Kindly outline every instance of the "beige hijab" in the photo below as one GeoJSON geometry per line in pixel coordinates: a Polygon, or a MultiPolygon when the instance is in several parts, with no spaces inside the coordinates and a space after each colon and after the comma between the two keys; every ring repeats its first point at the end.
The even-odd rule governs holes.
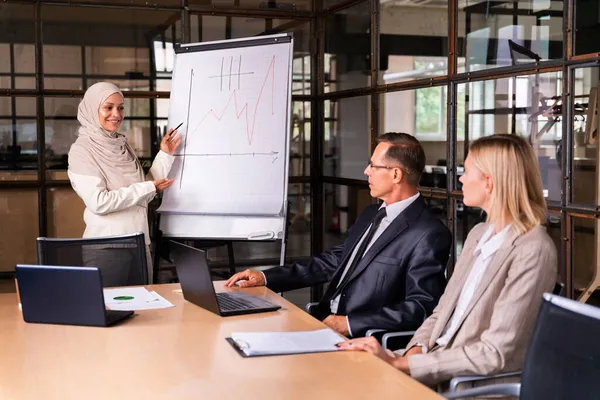
{"type": "Polygon", "coordinates": [[[103,103],[114,93],[118,93],[123,97],[122,91],[115,85],[104,81],[93,85],[87,90],[78,108],[78,120],[81,124],[78,137],[71,147],[68,156],[69,171],[78,174],[98,177],[105,180],[108,190],[116,190],[144,180],[143,171],[135,154],[124,135],[116,132],[112,133],[104,129],[100,123],[98,113],[103,103]]]}

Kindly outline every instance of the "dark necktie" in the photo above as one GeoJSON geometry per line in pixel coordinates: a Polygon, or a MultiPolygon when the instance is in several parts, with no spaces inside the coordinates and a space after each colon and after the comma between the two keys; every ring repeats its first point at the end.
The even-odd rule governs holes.
{"type": "Polygon", "coordinates": [[[386,216],[386,208],[384,207],[379,209],[366,235],[360,244],[356,253],[354,257],[351,261],[351,265],[349,266],[347,271],[343,278],[342,282],[336,288],[333,297],[337,296],[343,290],[345,286],[348,282],[357,266],[360,262],[364,254],[366,249],[373,237],[379,226],[381,222],[386,216]]]}

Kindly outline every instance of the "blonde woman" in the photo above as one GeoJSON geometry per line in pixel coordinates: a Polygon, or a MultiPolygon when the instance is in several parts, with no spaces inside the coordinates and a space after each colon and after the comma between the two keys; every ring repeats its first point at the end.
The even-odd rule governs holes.
{"type": "Polygon", "coordinates": [[[542,225],[545,221],[547,212],[537,160],[532,148],[525,139],[514,135],[494,135],[473,141],[465,163],[465,170],[461,179],[465,205],[483,209],[487,215],[487,221],[474,227],[467,238],[453,274],[438,305],[417,331],[405,350],[397,354],[385,352],[374,338],[353,339],[338,346],[343,350],[363,350],[374,354],[423,383],[433,385],[445,382],[456,376],[467,375],[489,375],[521,369],[527,345],[542,298],[542,294],[552,290],[557,276],[556,248],[542,225]]]}
{"type": "MultiPolygon", "coordinates": [[[[68,156],[68,174],[72,187],[85,203],[84,219],[86,227],[83,237],[111,236],[139,232],[144,232],[149,273],[151,278],[151,260],[149,248],[150,241],[148,232],[147,205],[157,193],[163,191],[173,183],[173,179],[167,178],[174,159],[173,153],[181,143],[181,138],[176,131],[170,130],[161,141],[160,150],[153,163],[148,175],[144,176],[143,170],[125,135],[118,132],[124,119],[124,96],[118,87],[112,83],[100,82],[89,87],[79,105],[78,112],[78,120],[81,125],[77,139],[71,147],[68,156]]],[[[110,252],[88,251],[84,255],[84,265],[94,265],[101,269],[104,286],[117,286],[129,276],[129,271],[122,266],[127,262],[116,262],[107,258],[110,252]]]]}

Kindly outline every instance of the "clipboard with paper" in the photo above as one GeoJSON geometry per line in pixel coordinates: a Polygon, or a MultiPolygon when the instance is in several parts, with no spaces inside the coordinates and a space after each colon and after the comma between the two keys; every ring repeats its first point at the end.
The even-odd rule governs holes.
{"type": "Polygon", "coordinates": [[[226,339],[242,357],[301,354],[325,352],[332,352],[337,350],[336,344],[341,342],[345,339],[331,329],[319,329],[321,330],[290,332],[233,332],[230,337],[226,339]]]}

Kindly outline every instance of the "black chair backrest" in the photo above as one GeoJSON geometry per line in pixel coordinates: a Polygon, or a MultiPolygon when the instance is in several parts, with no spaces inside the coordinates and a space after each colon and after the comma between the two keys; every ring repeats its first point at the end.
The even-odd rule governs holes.
{"type": "Polygon", "coordinates": [[[556,282],[556,283],[553,289],[552,294],[559,296],[561,296],[564,288],[564,283],[560,282],[556,282]]]}
{"type": "Polygon", "coordinates": [[[103,287],[144,285],[148,284],[148,275],[147,260],[144,234],[140,232],[133,234],[96,238],[84,238],[70,239],[41,237],[37,239],[38,264],[42,265],[65,266],[85,266],[98,267],[102,276],[103,287]]]}
{"type": "Polygon", "coordinates": [[[600,339],[600,308],[595,307],[562,297],[544,293],[544,300],[536,321],[527,352],[522,373],[520,400],[580,399],[595,397],[594,393],[600,393],[600,339]]]}

